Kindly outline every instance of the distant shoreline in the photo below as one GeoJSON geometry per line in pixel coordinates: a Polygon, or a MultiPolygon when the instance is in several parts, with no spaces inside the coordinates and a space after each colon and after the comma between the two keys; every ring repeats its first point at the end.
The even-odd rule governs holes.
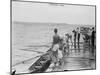
{"type": "Polygon", "coordinates": [[[83,26],[88,26],[92,27],[96,25],[83,24],[72,24],[64,23],[60,23],[48,22],[29,22],[17,21],[12,21],[12,23],[17,24],[22,24],[26,25],[29,24],[27,25],[38,24],[44,24],[45,25],[46,24],[55,25],[53,24],[58,25],[70,25],[83,26]]]}

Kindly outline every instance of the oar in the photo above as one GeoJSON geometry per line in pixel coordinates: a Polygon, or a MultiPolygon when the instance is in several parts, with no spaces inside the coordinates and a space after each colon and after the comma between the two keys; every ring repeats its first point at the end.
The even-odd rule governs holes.
{"type": "Polygon", "coordinates": [[[42,56],[43,55],[39,55],[35,57],[32,57],[32,58],[22,61],[17,63],[11,66],[15,67],[14,66],[24,63],[22,64],[25,64],[27,62],[32,60],[38,57],[42,56]]]}
{"type": "Polygon", "coordinates": [[[32,60],[38,57],[41,57],[42,55],[47,53],[50,49],[49,50],[45,52],[41,55],[36,56],[26,60],[19,62],[13,65],[14,66],[18,65],[23,63],[24,64],[27,62],[32,60]]]}

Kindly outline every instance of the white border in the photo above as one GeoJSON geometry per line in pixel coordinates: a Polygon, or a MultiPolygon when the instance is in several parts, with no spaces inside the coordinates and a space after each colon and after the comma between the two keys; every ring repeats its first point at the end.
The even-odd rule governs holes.
{"type": "MultiPolygon", "coordinates": [[[[0,0],[0,36],[1,34],[0,39],[0,75],[9,75],[10,67],[10,0],[0,0]]],[[[57,74],[55,75],[59,75],[63,74],[61,75],[67,75],[65,74],[70,75],[76,75],[74,74],[81,75],[86,75],[84,74],[89,75],[87,74],[92,75],[99,75],[100,73],[100,48],[99,46],[100,42],[100,38],[99,40],[100,36],[100,32],[99,34],[100,30],[100,0],[35,0],[35,1],[38,1],[50,2],[65,3],[80,4],[95,5],[97,6],[97,69],[95,70],[90,70],[78,71],[64,72],[48,73],[41,73],[44,75],[49,75],[53,74],[51,75],[57,74]]],[[[34,1],[32,0],[29,1],[34,1]]]]}

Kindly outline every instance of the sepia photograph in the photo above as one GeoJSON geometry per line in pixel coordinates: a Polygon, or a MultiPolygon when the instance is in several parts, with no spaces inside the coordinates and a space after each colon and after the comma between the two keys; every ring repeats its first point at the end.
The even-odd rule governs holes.
{"type": "Polygon", "coordinates": [[[29,74],[40,73],[59,72],[63,72],[89,70],[95,70],[96,68],[96,6],[94,5],[86,5],[76,4],[58,3],[48,2],[28,1],[12,0],[11,3],[11,65],[11,73],[12,75],[29,74]]]}

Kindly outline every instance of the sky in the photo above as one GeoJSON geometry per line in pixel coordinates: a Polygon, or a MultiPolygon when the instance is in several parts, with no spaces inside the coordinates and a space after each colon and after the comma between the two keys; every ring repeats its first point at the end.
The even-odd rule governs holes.
{"type": "Polygon", "coordinates": [[[95,7],[91,6],[85,6],[69,5],[63,5],[65,6],[58,5],[54,5],[46,3],[35,3],[31,2],[33,3],[29,2],[19,2],[13,1],[12,4],[12,21],[16,21],[29,22],[40,22],[41,24],[41,22],[45,23],[43,22],[49,23],[47,22],[51,23],[49,22],[56,23],[61,23],[76,24],[82,24],[95,25],[95,7]]]}

